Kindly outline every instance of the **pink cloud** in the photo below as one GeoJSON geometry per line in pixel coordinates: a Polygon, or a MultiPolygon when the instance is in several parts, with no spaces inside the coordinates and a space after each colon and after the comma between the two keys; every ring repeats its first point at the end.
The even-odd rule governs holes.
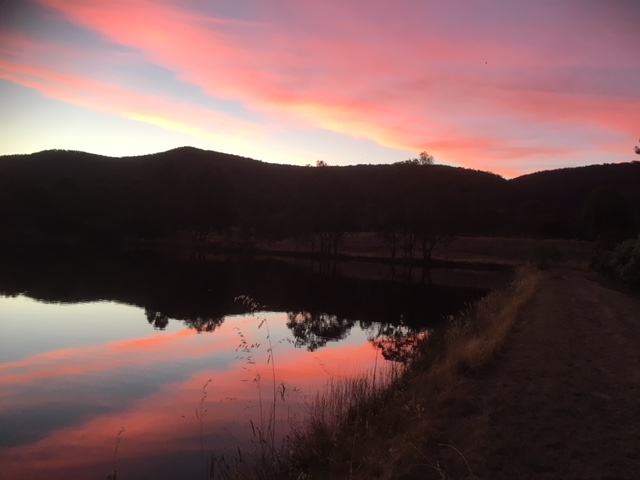
{"type": "Polygon", "coordinates": [[[559,75],[557,71],[590,68],[620,69],[633,57],[632,40],[640,40],[631,28],[616,29],[617,16],[603,25],[596,7],[576,18],[569,6],[536,6],[502,4],[499,10],[449,4],[425,7],[423,2],[409,2],[401,8],[386,1],[364,9],[357,4],[280,2],[256,13],[263,16],[263,22],[234,21],[196,12],[176,2],[155,3],[145,0],[102,2],[86,0],[40,0],[43,5],[63,13],[70,21],[99,33],[107,40],[138,50],[151,62],[171,69],[183,81],[199,86],[211,96],[239,101],[249,108],[300,128],[322,128],[375,141],[387,147],[415,151],[426,149],[450,163],[488,168],[502,158],[525,159],[537,151],[540,156],[582,151],[581,136],[574,133],[578,129],[597,128],[627,136],[633,127],[631,112],[638,109],[638,93],[620,99],[615,91],[627,75],[596,85],[573,75],[559,75]],[[465,145],[480,138],[496,148],[475,151],[472,159],[461,155],[460,149],[445,148],[450,137],[465,145]],[[551,125],[544,135],[554,137],[552,146],[540,146],[544,139],[532,139],[531,125],[551,125]],[[528,79],[538,77],[537,89],[528,79]]]}

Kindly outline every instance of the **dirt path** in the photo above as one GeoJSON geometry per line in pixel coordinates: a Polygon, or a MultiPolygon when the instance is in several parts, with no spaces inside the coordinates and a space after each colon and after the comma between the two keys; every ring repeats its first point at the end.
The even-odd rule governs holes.
{"type": "Polygon", "coordinates": [[[640,301],[604,287],[576,272],[562,271],[550,274],[541,284],[534,298],[523,310],[501,356],[481,373],[466,378],[459,384],[465,395],[445,406],[437,429],[441,432],[431,450],[444,472],[454,478],[509,479],[640,479],[640,301]],[[454,449],[436,443],[454,445],[464,456],[470,467],[454,449]]]}

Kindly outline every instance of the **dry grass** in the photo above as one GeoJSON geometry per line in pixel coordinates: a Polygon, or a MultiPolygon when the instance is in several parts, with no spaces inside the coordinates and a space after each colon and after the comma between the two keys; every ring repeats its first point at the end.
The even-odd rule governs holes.
{"type": "Polygon", "coordinates": [[[452,320],[446,334],[446,340],[447,344],[444,359],[438,367],[452,374],[458,371],[468,369],[476,369],[483,366],[494,357],[498,350],[503,344],[512,328],[519,311],[532,297],[539,279],[539,273],[532,270],[520,271],[516,280],[504,289],[492,292],[477,302],[474,308],[452,320]]]}
{"type": "Polygon", "coordinates": [[[324,478],[333,475],[353,477],[361,467],[364,443],[373,442],[380,413],[388,403],[388,397],[401,380],[404,368],[398,365],[391,365],[383,371],[370,371],[358,377],[333,379],[324,391],[319,392],[310,405],[306,417],[298,425],[294,426],[289,442],[289,465],[294,468],[292,478],[300,478],[301,473],[307,476],[302,478],[324,478]]]}
{"type": "MultiPolygon", "coordinates": [[[[455,446],[439,442],[443,435],[438,422],[439,410],[459,394],[457,387],[465,378],[494,359],[510,332],[521,308],[532,298],[541,274],[535,270],[522,269],[514,282],[504,289],[491,293],[459,315],[450,319],[446,331],[430,336],[421,344],[414,360],[406,369],[391,369],[369,373],[358,378],[334,380],[310,405],[305,419],[295,427],[282,448],[270,463],[251,470],[251,474],[240,478],[317,479],[345,478],[354,479],[402,479],[449,478],[429,453],[435,444],[464,461],[464,453],[457,450],[455,446]]],[[[468,478],[475,478],[470,468],[468,478]]]]}
{"type": "Polygon", "coordinates": [[[374,403],[393,383],[399,379],[403,369],[399,368],[387,368],[384,372],[374,371],[368,372],[361,376],[353,378],[332,378],[324,390],[319,392],[309,406],[306,416],[302,425],[298,427],[297,434],[302,434],[319,429],[328,430],[334,437],[341,426],[340,419],[345,418],[351,411],[358,415],[358,410],[368,404],[374,403]]]}

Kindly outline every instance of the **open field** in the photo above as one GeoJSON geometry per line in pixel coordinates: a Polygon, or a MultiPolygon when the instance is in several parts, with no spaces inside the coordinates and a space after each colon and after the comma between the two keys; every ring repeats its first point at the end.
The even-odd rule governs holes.
{"type": "MultiPolygon", "coordinates": [[[[434,260],[450,262],[485,264],[520,265],[528,262],[533,251],[540,245],[553,246],[558,252],[562,263],[570,263],[572,267],[586,268],[595,249],[595,242],[559,239],[539,240],[530,238],[502,237],[472,237],[454,236],[435,246],[433,253],[434,260]]],[[[340,254],[356,257],[369,257],[374,259],[389,258],[389,253],[378,238],[371,231],[346,235],[339,251],[340,254]]],[[[309,243],[297,245],[291,240],[262,244],[258,244],[258,248],[271,250],[276,252],[283,251],[307,251],[311,248],[309,243]]],[[[415,260],[420,260],[420,255],[417,251],[414,255],[415,260]]],[[[398,252],[398,259],[402,259],[402,252],[398,252]]]]}
{"type": "MultiPolygon", "coordinates": [[[[592,242],[556,239],[552,240],[539,240],[528,238],[491,237],[470,237],[456,236],[437,245],[434,249],[433,255],[435,259],[455,261],[519,264],[527,261],[533,248],[538,244],[542,243],[556,246],[564,258],[580,260],[588,260],[594,246],[592,242]]],[[[361,233],[346,238],[343,247],[344,252],[353,254],[360,253],[383,256],[388,256],[388,252],[380,245],[380,241],[371,233],[361,233]]]]}

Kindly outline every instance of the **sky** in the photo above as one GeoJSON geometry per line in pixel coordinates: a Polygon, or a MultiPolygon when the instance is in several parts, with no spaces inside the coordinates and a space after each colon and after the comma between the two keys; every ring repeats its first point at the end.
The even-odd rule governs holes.
{"type": "Polygon", "coordinates": [[[322,0],[0,0],[0,154],[30,153],[53,148],[85,151],[112,156],[142,155],[187,145],[279,163],[306,165],[321,160],[331,165],[395,163],[429,151],[437,163],[490,171],[509,178],[536,171],[581,165],[633,161],[640,132],[640,2],[636,0],[322,0]]]}

